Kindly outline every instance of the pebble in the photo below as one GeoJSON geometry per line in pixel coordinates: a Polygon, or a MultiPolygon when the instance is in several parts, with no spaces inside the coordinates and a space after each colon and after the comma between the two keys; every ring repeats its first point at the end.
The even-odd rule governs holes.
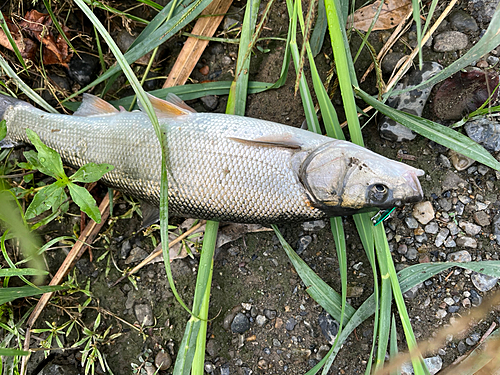
{"type": "Polygon", "coordinates": [[[450,313],[450,314],[458,312],[459,308],[459,306],[455,306],[457,305],[453,306],[449,306],[448,309],[448,313],[450,313]]]}
{"type": "Polygon", "coordinates": [[[487,62],[492,66],[496,65],[499,61],[500,60],[499,57],[495,56],[488,56],[487,58],[487,62]]]}
{"type": "Polygon", "coordinates": [[[149,255],[146,251],[139,247],[134,247],[130,252],[130,254],[125,261],[125,264],[132,264],[137,263],[143,260],[149,255]]]}
{"type": "Polygon", "coordinates": [[[450,222],[447,224],[447,228],[450,230],[450,234],[454,236],[458,234],[461,231],[455,222],[450,222]]]}
{"type": "Polygon", "coordinates": [[[274,338],[273,339],[273,346],[276,347],[280,347],[281,345],[281,343],[278,339],[274,338]]]}
{"type": "Polygon", "coordinates": [[[481,305],[482,301],[482,298],[476,290],[472,289],[470,292],[470,300],[472,304],[472,306],[476,307],[481,305]]]}
{"type": "Polygon", "coordinates": [[[206,361],[208,362],[205,362],[204,367],[205,372],[209,373],[210,374],[214,372],[215,368],[214,364],[210,362],[206,361]]]}
{"type": "Polygon", "coordinates": [[[304,231],[318,231],[324,228],[325,228],[326,224],[324,220],[317,220],[313,221],[303,222],[302,227],[304,231]]]}
{"type": "Polygon", "coordinates": [[[155,364],[158,369],[162,371],[164,371],[170,368],[172,363],[171,355],[163,350],[159,352],[158,353],[155,358],[155,364]]]}
{"type": "Polygon", "coordinates": [[[471,275],[471,280],[474,285],[479,291],[484,292],[488,291],[495,287],[498,281],[498,277],[495,277],[475,272],[474,271],[471,275]]]}
{"type": "Polygon", "coordinates": [[[154,323],[153,314],[151,306],[148,304],[136,304],[134,308],[135,315],[137,320],[141,326],[152,326],[154,323]]]}
{"type": "Polygon", "coordinates": [[[217,109],[219,101],[217,96],[213,95],[208,95],[200,98],[201,101],[204,108],[208,111],[213,111],[217,109]]]}
{"type": "Polygon", "coordinates": [[[250,324],[249,320],[246,316],[246,315],[242,313],[238,313],[234,318],[231,324],[231,331],[235,333],[243,334],[244,333],[250,328],[250,324]]]}
{"type": "Polygon", "coordinates": [[[489,119],[485,117],[470,121],[465,125],[465,130],[467,134],[471,139],[480,144],[488,150],[491,151],[496,152],[500,151],[500,124],[497,122],[489,119]]]}
{"type": "Polygon", "coordinates": [[[298,240],[296,253],[299,255],[303,253],[311,243],[312,241],[312,236],[308,235],[304,235],[306,236],[303,236],[298,240]]]}
{"type": "Polygon", "coordinates": [[[230,369],[229,364],[225,363],[227,364],[222,365],[220,368],[220,375],[230,375],[230,369]]]}
{"type": "Polygon", "coordinates": [[[447,169],[451,167],[451,163],[449,159],[444,155],[443,154],[439,154],[437,160],[438,164],[442,166],[443,168],[447,169]]]}
{"type": "Polygon", "coordinates": [[[467,348],[464,342],[462,341],[461,340],[457,346],[458,352],[459,350],[460,355],[463,355],[467,350],[467,348]]]}
{"type": "Polygon", "coordinates": [[[472,159],[457,152],[453,150],[450,150],[449,153],[451,161],[454,167],[457,171],[461,171],[465,170],[475,163],[475,160],[472,159]]]}
{"type": "Polygon", "coordinates": [[[328,313],[324,311],[319,315],[318,320],[321,331],[323,335],[332,346],[339,330],[339,323],[328,314],[328,313]]]}
{"type": "Polygon", "coordinates": [[[480,233],[481,229],[482,229],[481,226],[468,222],[461,221],[459,224],[460,228],[462,228],[465,232],[467,234],[470,236],[474,236],[480,233]]]}
{"type": "Polygon", "coordinates": [[[289,319],[288,319],[285,325],[286,330],[291,331],[294,329],[297,323],[295,319],[293,317],[289,319]]]}
{"type": "MultiPolygon", "coordinates": [[[[396,97],[390,98],[387,104],[404,112],[410,113],[414,115],[421,116],[425,105],[433,86],[427,88],[405,92],[396,97]]],[[[383,116],[380,122],[380,133],[381,137],[391,141],[401,142],[407,140],[413,140],[417,135],[408,128],[386,116],[383,116]]],[[[419,84],[427,80],[442,70],[442,66],[436,62],[424,62],[422,69],[414,69],[408,74],[407,85],[399,84],[396,88],[396,90],[408,88],[419,84]]]]}
{"type": "Polygon", "coordinates": [[[128,239],[122,243],[121,248],[120,255],[121,259],[126,259],[128,256],[132,248],[132,246],[129,239],[128,241],[128,239]]]}
{"type": "MultiPolygon", "coordinates": [[[[406,254],[406,258],[410,260],[414,260],[416,259],[418,254],[417,250],[413,247],[410,247],[407,252],[406,254]]],[[[420,242],[424,242],[422,241],[417,241],[420,242]]]]}
{"type": "Polygon", "coordinates": [[[490,22],[494,14],[496,9],[499,2],[498,0],[469,0],[467,3],[469,12],[474,15],[478,22],[485,23],[485,24],[490,22]]]}
{"type": "Polygon", "coordinates": [[[466,340],[466,344],[470,346],[474,346],[480,339],[481,337],[479,333],[472,333],[466,340]]]}
{"type": "Polygon", "coordinates": [[[256,322],[258,326],[262,326],[267,322],[267,318],[263,315],[257,315],[256,320],[256,322]]]}
{"type": "Polygon", "coordinates": [[[395,68],[397,64],[402,58],[406,56],[404,53],[400,52],[391,52],[386,55],[382,61],[381,65],[382,69],[382,71],[386,74],[391,74],[392,72],[395,68]]]}
{"type": "Polygon", "coordinates": [[[466,32],[474,32],[478,30],[478,26],[474,18],[468,13],[461,10],[457,10],[450,14],[448,18],[450,22],[451,27],[457,30],[460,30],[466,32]]]}
{"type": "Polygon", "coordinates": [[[415,229],[418,228],[418,223],[416,219],[413,217],[409,216],[405,218],[406,225],[411,229],[415,229]]]}
{"type": "Polygon", "coordinates": [[[448,171],[442,181],[442,192],[448,191],[451,190],[456,190],[464,186],[466,186],[466,181],[464,180],[455,173],[451,171],[448,171]]]}
{"type": "Polygon", "coordinates": [[[408,249],[406,244],[401,244],[399,245],[397,250],[399,254],[404,255],[407,253],[408,249]]]}
{"type": "Polygon", "coordinates": [[[500,212],[496,214],[493,219],[492,228],[493,235],[497,236],[496,237],[497,244],[499,244],[500,246],[500,212]]]}
{"type": "Polygon", "coordinates": [[[483,211],[476,211],[473,216],[476,223],[482,227],[491,225],[490,224],[490,218],[488,214],[483,211]]]}
{"type": "Polygon", "coordinates": [[[468,41],[467,35],[461,32],[457,31],[446,31],[437,35],[434,39],[434,52],[451,52],[461,50],[467,47],[468,41]]]}
{"type": "Polygon", "coordinates": [[[444,198],[440,198],[438,201],[438,203],[443,210],[444,211],[450,211],[452,208],[452,204],[448,199],[444,198]]]}
{"type": "Polygon", "coordinates": [[[471,256],[469,252],[465,250],[462,250],[457,252],[451,253],[447,255],[447,261],[454,262],[460,262],[464,263],[469,262],[472,260],[471,256]]]}
{"type": "Polygon", "coordinates": [[[477,243],[476,239],[469,237],[459,237],[456,242],[459,247],[477,248],[477,243]]]}
{"type": "Polygon", "coordinates": [[[436,317],[439,319],[441,319],[445,317],[447,315],[447,311],[443,309],[438,309],[436,313],[436,317]]]}
{"type": "Polygon", "coordinates": [[[436,234],[439,230],[439,226],[436,222],[432,221],[424,227],[425,232],[429,234],[436,234]]]}
{"type": "MultiPolygon", "coordinates": [[[[442,367],[442,360],[440,356],[439,355],[434,357],[425,358],[424,361],[428,369],[430,374],[433,375],[440,371],[442,367]]],[[[409,363],[404,363],[401,367],[401,375],[410,375],[414,374],[414,372],[412,364],[408,362],[409,363]]]]}
{"type": "Polygon", "coordinates": [[[452,237],[450,236],[444,243],[445,247],[448,248],[452,248],[456,247],[456,243],[452,237]]]}
{"type": "Polygon", "coordinates": [[[449,297],[448,297],[444,299],[444,302],[448,305],[450,306],[455,304],[455,302],[453,298],[449,297]]]}
{"type": "Polygon", "coordinates": [[[428,223],[435,218],[435,213],[431,202],[427,201],[416,203],[413,210],[413,215],[420,223],[424,225],[428,223]]]}
{"type": "Polygon", "coordinates": [[[438,247],[442,246],[444,243],[449,234],[449,229],[445,228],[442,228],[437,235],[435,239],[435,246],[438,247]]]}
{"type": "Polygon", "coordinates": [[[265,309],[263,311],[264,315],[267,319],[272,320],[276,318],[277,312],[275,310],[265,309]]]}
{"type": "Polygon", "coordinates": [[[417,294],[419,289],[423,287],[423,283],[419,283],[404,293],[403,292],[403,296],[407,299],[413,299],[417,294]]]}

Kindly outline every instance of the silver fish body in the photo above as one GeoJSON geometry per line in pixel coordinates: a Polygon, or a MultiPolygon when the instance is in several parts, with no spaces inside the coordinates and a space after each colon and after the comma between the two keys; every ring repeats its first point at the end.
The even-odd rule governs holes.
{"type": "MultiPolygon", "coordinates": [[[[237,222],[258,223],[275,223],[291,221],[303,221],[364,211],[376,207],[384,208],[420,200],[423,194],[417,177],[423,171],[388,159],[348,142],[336,140],[289,126],[252,118],[210,113],[194,113],[175,104],[155,99],[154,104],[162,130],[167,134],[167,170],[169,189],[169,212],[173,215],[237,222]]],[[[148,117],[141,111],[130,112],[113,110],[101,99],[86,95],[81,109],[72,116],[46,113],[24,102],[7,100],[8,107],[0,101],[0,111],[7,123],[7,136],[10,140],[28,142],[26,127],[35,131],[44,143],[59,152],[65,163],[77,168],[89,162],[111,164],[116,168],[103,176],[104,183],[133,196],[158,205],[160,196],[161,154],[160,146],[148,117]]]]}

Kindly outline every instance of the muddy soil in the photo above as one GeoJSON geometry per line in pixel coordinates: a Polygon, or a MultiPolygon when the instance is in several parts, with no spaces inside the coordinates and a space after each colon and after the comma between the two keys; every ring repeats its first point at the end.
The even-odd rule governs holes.
{"type": "MultiPolygon", "coordinates": [[[[247,233],[241,238],[218,249],[215,258],[207,340],[206,371],[215,374],[304,374],[320,360],[330,346],[319,325],[322,308],[310,298],[274,234],[270,232],[247,233]],[[238,313],[245,315],[251,326],[243,334],[233,333],[231,324],[238,313]]],[[[98,344],[114,374],[132,374],[135,367],[149,374],[158,353],[164,350],[175,359],[189,316],[177,302],[170,289],[162,262],[151,264],[142,269],[130,280],[111,286],[122,275],[121,271],[138,263],[129,255],[151,253],[159,231],[146,235],[141,230],[141,221],[136,212],[129,218],[118,218],[132,208],[129,202],[120,197],[115,204],[114,220],[103,231],[92,251],[92,262],[87,252],[72,273],[82,288],[88,283],[92,298],[88,308],[83,310],[81,318],[90,329],[100,310],[102,314],[100,333],[110,327],[116,338],[98,344]]],[[[474,222],[473,201],[491,201],[487,214],[492,219],[500,205],[496,192],[500,186],[497,175],[490,168],[483,174],[468,171],[456,172],[453,168],[439,165],[435,160],[446,151],[423,138],[396,144],[380,139],[375,122],[369,122],[363,130],[367,147],[392,159],[397,159],[400,150],[417,158],[404,161],[427,172],[421,180],[425,195],[438,212],[443,212],[436,200],[443,197],[453,202],[460,195],[470,196],[471,202],[457,219],[474,222]],[[464,183],[455,189],[442,187],[448,172],[459,176],[464,183]]],[[[471,307],[462,303],[465,292],[475,291],[480,297],[489,294],[476,291],[468,273],[461,270],[444,272],[432,278],[405,300],[417,339],[424,342],[456,316],[467,314],[471,307]],[[459,310],[442,317],[435,315],[443,306],[443,299],[457,296],[459,310]]],[[[287,240],[316,273],[336,290],[340,292],[340,278],[335,247],[328,220],[309,227],[298,224],[281,225],[280,229],[287,240]]],[[[304,119],[300,96],[294,93],[294,68],[291,64],[286,86],[249,97],[246,115],[300,127],[304,119]]],[[[432,234],[412,259],[396,250],[403,244],[414,244],[415,231],[407,226],[405,219],[411,216],[412,205],[396,210],[385,223],[397,269],[426,261],[444,261],[448,254],[464,248],[436,247],[432,234]]],[[[348,248],[348,265],[349,303],[356,308],[373,292],[372,272],[351,218],[344,217],[348,248]]],[[[364,374],[371,347],[373,325],[370,320],[359,326],[344,345],[331,369],[330,374],[364,374]]],[[[279,77],[284,51],[284,42],[270,41],[265,46],[270,52],[255,51],[249,78],[256,81],[273,82],[279,77]]],[[[75,348],[57,352],[46,359],[41,351],[31,355],[29,374],[47,374],[57,366],[65,374],[84,373],[79,364],[82,355],[75,348]]],[[[221,80],[230,80],[235,67],[236,46],[211,43],[201,60],[221,80]]],[[[38,320],[37,327],[45,327],[43,321],[61,325],[69,320],[68,312],[76,314],[74,308],[88,299],[83,293],[57,296],[38,320]]],[[[196,255],[171,263],[177,287],[184,301],[191,301],[199,259],[196,255]]],[[[493,239],[491,225],[485,225],[477,237],[478,247],[468,250],[473,260],[498,259],[498,245],[493,239]]],[[[284,36],[289,24],[284,2],[275,5],[263,36],[284,36]]],[[[80,216],[67,216],[40,231],[44,239],[71,234],[80,216]]],[[[167,43],[168,54],[157,69],[158,75],[167,74],[184,39],[177,37],[167,43]]],[[[439,352],[445,368],[462,354],[459,338],[454,338],[439,352]]],[[[46,253],[46,262],[53,275],[67,254],[67,247],[58,247],[46,253]]],[[[330,68],[331,48],[328,36],[316,62],[324,79],[330,68]]],[[[499,313],[491,312],[471,330],[482,335],[493,322],[498,322],[499,313]]],[[[448,63],[459,55],[436,53],[426,47],[425,60],[448,63]]],[[[76,328],[68,337],[59,336],[67,349],[83,335],[76,328]]],[[[367,53],[362,53],[356,67],[362,73],[371,62],[367,53]]],[[[371,43],[378,51],[386,32],[377,32],[371,38],[371,43]]],[[[366,91],[376,94],[375,81],[373,73],[364,84],[366,91]]],[[[48,335],[39,333],[32,342],[33,349],[48,335]]],[[[196,68],[192,80],[201,81],[207,78],[196,68]]],[[[223,112],[226,98],[221,97],[216,112],[223,112]]],[[[189,104],[200,110],[204,109],[197,99],[189,104]]],[[[398,337],[401,351],[405,349],[403,333],[398,337]]],[[[403,51],[407,48],[401,41],[393,49],[403,51]]],[[[470,33],[470,47],[480,34],[470,33]]],[[[63,70],[53,66],[48,72],[63,74],[63,70]]],[[[19,311],[37,302],[30,298],[19,311]]],[[[240,10],[244,4],[237,1],[231,9],[240,10]]],[[[353,35],[353,51],[361,41],[353,35]]],[[[438,225],[446,226],[445,220],[437,216],[438,225]]],[[[336,105],[341,104],[338,92],[333,100],[336,105]]],[[[173,366],[159,373],[171,373],[173,366]]],[[[114,95],[126,95],[125,90],[114,95]]],[[[79,214],[73,206],[72,213],[79,214]]]]}

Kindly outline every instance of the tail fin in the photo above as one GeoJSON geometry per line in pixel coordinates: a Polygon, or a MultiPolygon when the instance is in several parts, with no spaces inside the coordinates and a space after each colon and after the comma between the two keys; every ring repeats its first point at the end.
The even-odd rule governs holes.
{"type": "Polygon", "coordinates": [[[24,103],[24,102],[18,99],[0,94],[0,119],[2,119],[5,111],[9,106],[15,105],[18,103],[24,103]]]}

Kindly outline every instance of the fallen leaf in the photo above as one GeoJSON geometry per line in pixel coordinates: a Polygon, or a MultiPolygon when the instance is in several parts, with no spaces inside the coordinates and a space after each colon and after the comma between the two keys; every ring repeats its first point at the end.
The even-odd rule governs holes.
{"type": "MultiPolygon", "coordinates": [[[[406,16],[410,12],[412,8],[411,0],[385,0],[379,16],[372,29],[373,30],[383,30],[390,29],[398,25],[406,16]]],[[[347,26],[348,28],[353,27],[359,30],[367,32],[373,20],[376,15],[381,2],[380,0],[370,5],[366,6],[355,11],[348,19],[347,26]]]]}
{"type": "MultiPolygon", "coordinates": [[[[8,28],[15,43],[23,58],[27,59],[31,59],[35,56],[36,50],[36,46],[35,42],[28,38],[24,38],[21,33],[19,28],[9,19],[5,18],[6,23],[8,28]]],[[[0,45],[12,51],[15,49],[12,46],[5,33],[0,28],[0,45]]]]}

